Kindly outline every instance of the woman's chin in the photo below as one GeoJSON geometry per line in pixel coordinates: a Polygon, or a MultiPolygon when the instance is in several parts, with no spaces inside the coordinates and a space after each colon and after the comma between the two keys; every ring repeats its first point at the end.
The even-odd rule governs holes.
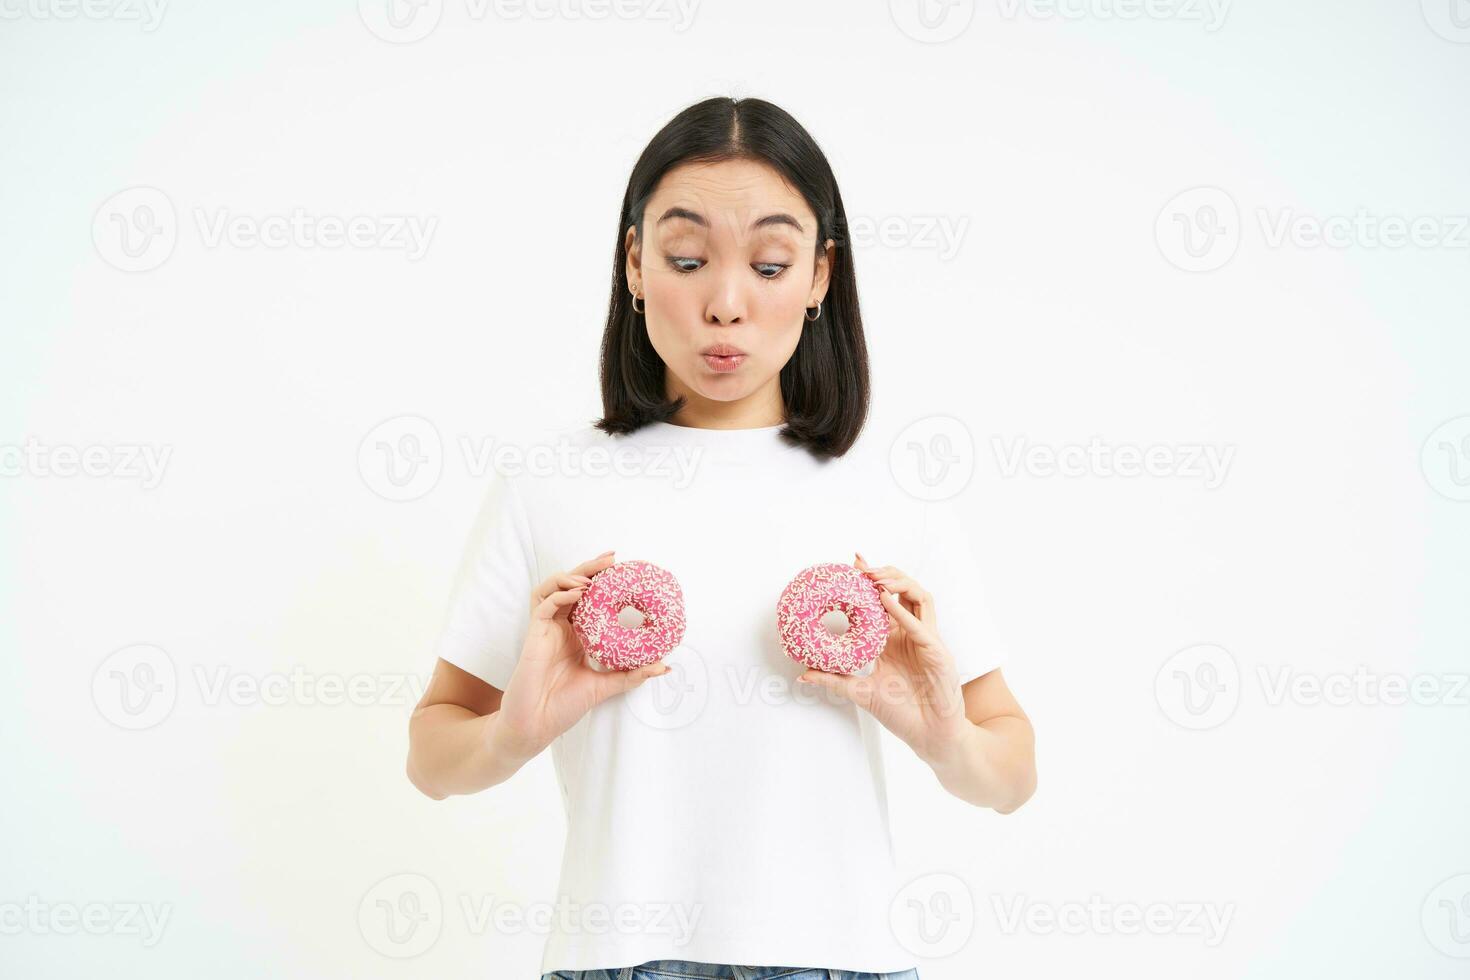
{"type": "Polygon", "coordinates": [[[754,388],[744,380],[731,378],[727,376],[701,377],[696,384],[691,386],[705,400],[720,402],[732,402],[740,400],[750,394],[754,388]]]}

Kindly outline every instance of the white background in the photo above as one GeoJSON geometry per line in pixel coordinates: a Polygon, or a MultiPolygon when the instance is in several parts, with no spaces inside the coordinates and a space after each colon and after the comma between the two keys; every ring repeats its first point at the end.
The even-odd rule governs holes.
{"type": "Polygon", "coordinates": [[[0,972],[13,977],[535,977],[543,936],[477,924],[467,908],[552,900],[564,824],[549,755],[487,793],[434,803],[403,777],[408,718],[486,477],[460,449],[537,426],[575,427],[598,414],[596,366],[621,194],[636,153],[674,112],[711,94],[771,98],[808,126],[833,163],[854,230],[886,223],[855,255],[876,380],[872,438],[933,443],[934,415],[960,420],[945,459],[974,469],[961,494],[1012,663],[1005,672],[1038,729],[1039,793],[1005,818],[947,797],[926,768],[889,743],[896,848],[911,890],[895,897],[895,929],[925,929],[921,977],[1463,977],[1470,950],[1466,697],[1470,467],[1467,317],[1470,8],[1461,0],[1200,4],[1156,0],[1134,18],[1112,1],[933,3],[924,22],[909,3],[716,2],[597,15],[575,6],[500,9],[446,0],[395,32],[379,3],[168,3],[161,9],[0,0],[0,318],[1,749],[7,764],[0,818],[0,972]],[[272,247],[208,234],[220,216],[246,225],[299,210],[310,220],[409,216],[433,230],[416,257],[387,241],[332,248],[299,236],[272,247]],[[1231,460],[1217,482],[1179,466],[1158,476],[1006,467],[1011,447],[1064,454],[1095,439],[1105,448],[1208,447],[1231,460]],[[425,419],[441,475],[398,501],[368,433],[425,419]],[[1328,700],[1277,683],[1352,677],[1419,682],[1422,703],[1390,704],[1355,686],[1328,700]],[[1373,223],[1420,219],[1432,243],[1385,246],[1373,223]],[[149,217],[164,234],[130,259],[116,222],[149,217]],[[430,900],[415,932],[392,928],[379,899],[401,914],[407,892],[430,900]],[[1127,930],[1104,914],[1136,908],[1160,917],[1157,932],[1127,930]],[[169,453],[156,481],[124,461],[132,452],[169,453]],[[93,474],[65,475],[65,449],[94,451],[93,474]],[[1348,236],[1315,246],[1304,236],[1321,223],[1348,236]],[[364,684],[353,704],[314,684],[364,684]],[[153,934],[130,907],[168,917],[153,934]],[[1216,935],[1195,907],[1229,921],[1216,935]]]}

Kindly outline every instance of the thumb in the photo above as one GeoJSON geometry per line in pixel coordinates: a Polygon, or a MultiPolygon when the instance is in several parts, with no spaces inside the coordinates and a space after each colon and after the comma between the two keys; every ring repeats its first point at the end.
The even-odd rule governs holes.
{"type": "Polygon", "coordinates": [[[797,678],[799,683],[825,689],[836,693],[860,706],[864,706],[867,700],[865,679],[851,675],[841,674],[810,669],[797,678]]]}

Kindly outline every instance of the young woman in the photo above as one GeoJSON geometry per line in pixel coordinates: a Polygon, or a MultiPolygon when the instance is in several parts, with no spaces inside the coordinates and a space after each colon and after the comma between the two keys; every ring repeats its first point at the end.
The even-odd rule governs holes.
{"type": "Polygon", "coordinates": [[[715,97],[682,111],[653,138],[636,163],[622,203],[612,296],[601,352],[602,419],[563,435],[554,472],[498,474],[452,601],[431,683],[410,724],[409,779],[432,799],[477,792],[503,781],[550,746],[569,823],[555,917],[545,946],[542,980],[650,980],[668,977],[810,980],[917,977],[914,960],[888,923],[896,892],[879,733],[885,729],[932,767],[940,786],[968,802],[1009,814],[1031,796],[1035,785],[1032,727],[997,668],[1002,658],[961,522],[950,503],[927,503],[902,490],[886,451],[861,438],[868,409],[868,365],[843,205],[829,164],[805,128],[769,101],[715,97]],[[848,561],[878,584],[890,626],[885,649],[854,675],[806,669],[782,650],[775,608],[785,584],[807,565],[848,561]],[[596,573],[623,559],[646,559],[671,572],[681,583],[687,623],[683,641],[659,663],[624,672],[603,667],[583,652],[568,615],[596,573]]]}

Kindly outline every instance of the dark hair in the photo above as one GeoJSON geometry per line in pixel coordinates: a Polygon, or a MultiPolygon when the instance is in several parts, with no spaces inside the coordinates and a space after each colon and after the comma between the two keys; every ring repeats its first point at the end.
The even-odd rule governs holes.
{"type": "Polygon", "coordinates": [[[817,253],[829,238],[835,242],[829,285],[818,320],[805,322],[796,350],[781,370],[779,381],[787,416],[781,436],[821,457],[842,457],[857,439],[867,417],[870,385],[867,356],[843,204],[831,166],[809,133],[786,111],[763,99],[714,97],[684,109],[656,133],[640,155],[629,178],[619,220],[609,310],[601,348],[600,374],[603,414],[594,426],[611,434],[630,433],[650,423],[668,420],[683,407],[684,397],[666,400],[665,365],[651,344],[642,315],[634,310],[626,276],[625,230],[632,225],[640,242],[646,204],[665,173],[680,163],[750,159],[770,165],[800,192],[817,217],[817,253]]]}

